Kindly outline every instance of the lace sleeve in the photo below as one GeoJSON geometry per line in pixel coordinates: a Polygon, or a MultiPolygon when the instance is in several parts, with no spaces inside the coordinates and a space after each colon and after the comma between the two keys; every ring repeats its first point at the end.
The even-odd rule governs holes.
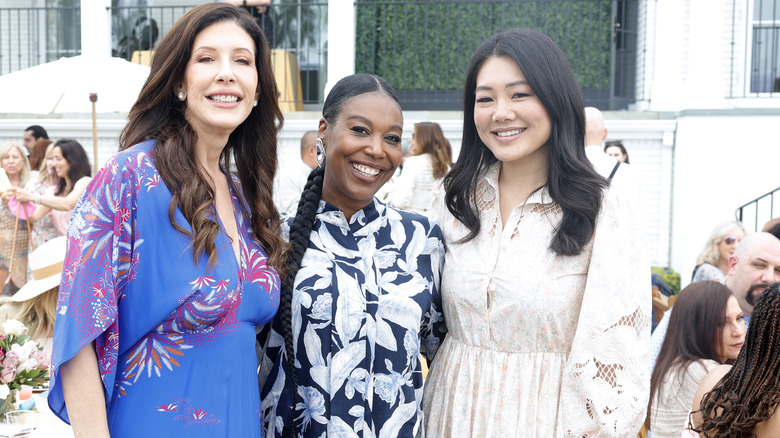
{"type": "Polygon", "coordinates": [[[636,201],[617,198],[614,193],[607,192],[594,234],[592,254],[576,332],[563,384],[561,402],[567,436],[578,437],[624,437],[636,435],[644,421],[649,396],[650,376],[649,354],[651,293],[650,269],[643,250],[645,235],[640,225],[641,218],[636,209],[636,201]]]}

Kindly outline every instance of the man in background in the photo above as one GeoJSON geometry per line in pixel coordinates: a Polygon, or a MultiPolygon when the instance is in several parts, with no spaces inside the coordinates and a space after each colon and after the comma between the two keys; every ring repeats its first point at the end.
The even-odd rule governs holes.
{"type": "Polygon", "coordinates": [[[36,141],[40,139],[49,139],[48,135],[45,129],[38,125],[32,125],[25,129],[23,136],[23,145],[27,150],[29,155],[36,141]]]}
{"type": "Polygon", "coordinates": [[[301,194],[306,183],[311,170],[317,166],[315,141],[317,137],[317,132],[312,130],[305,133],[301,139],[301,161],[286,169],[280,169],[275,182],[274,195],[274,201],[279,212],[294,211],[297,207],[301,194]]]}

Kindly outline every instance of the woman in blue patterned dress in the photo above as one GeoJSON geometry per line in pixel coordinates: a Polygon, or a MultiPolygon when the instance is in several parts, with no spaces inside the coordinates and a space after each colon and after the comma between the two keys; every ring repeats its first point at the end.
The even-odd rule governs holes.
{"type": "Polygon", "coordinates": [[[372,437],[414,437],[422,425],[421,402],[423,383],[419,353],[431,360],[445,334],[439,290],[439,273],[444,255],[440,228],[421,215],[392,209],[373,197],[401,163],[402,113],[394,90],[381,78],[369,75],[353,75],[338,81],[326,99],[316,141],[320,167],[311,173],[294,218],[289,218],[283,229],[291,244],[281,296],[280,311],[273,323],[258,336],[265,348],[261,370],[264,430],[266,437],[283,436],[310,437],[333,436],[372,437]]]}
{"type": "Polygon", "coordinates": [[[260,400],[255,349],[256,326],[270,321],[278,307],[281,252],[280,221],[272,202],[271,187],[276,166],[276,138],[282,122],[267,44],[252,17],[232,5],[210,4],[194,8],[176,23],[156,49],[150,74],[120,138],[120,153],[109,160],[89,185],[76,208],[70,226],[54,336],[54,351],[50,407],[59,417],[72,423],[76,436],[114,437],[165,436],[186,432],[187,438],[261,436],[260,400]],[[234,159],[237,176],[229,174],[234,159]]]}

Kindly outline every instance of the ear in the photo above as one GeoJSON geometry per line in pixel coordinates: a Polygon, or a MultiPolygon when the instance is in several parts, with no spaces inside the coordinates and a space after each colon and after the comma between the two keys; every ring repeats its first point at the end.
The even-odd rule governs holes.
{"type": "Polygon", "coordinates": [[[604,131],[602,139],[602,143],[605,139],[606,140],[608,133],[608,129],[605,128],[604,131]]]}
{"type": "Polygon", "coordinates": [[[324,140],[324,139],[327,134],[328,124],[327,120],[324,117],[319,120],[318,126],[317,137],[318,137],[324,140]]]}
{"type": "Polygon", "coordinates": [[[727,273],[729,276],[733,274],[736,268],[736,266],[738,262],[737,258],[735,255],[731,255],[728,260],[728,273],[727,273]]]}

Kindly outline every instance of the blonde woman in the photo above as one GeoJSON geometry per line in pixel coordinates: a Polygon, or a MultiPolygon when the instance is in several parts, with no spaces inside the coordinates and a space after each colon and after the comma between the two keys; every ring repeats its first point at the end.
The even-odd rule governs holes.
{"type": "Polygon", "coordinates": [[[29,262],[33,278],[22,287],[13,297],[3,298],[0,302],[0,323],[9,319],[15,319],[23,323],[28,328],[27,333],[47,351],[51,351],[54,323],[56,315],[56,307],[63,263],[66,249],[66,237],[61,236],[44,243],[30,254],[29,262]]]}
{"type": "MultiPolygon", "coordinates": [[[[38,178],[31,177],[24,189],[34,195],[38,195],[42,196],[48,192],[55,190],[59,183],[60,179],[55,168],[55,163],[52,153],[54,146],[54,141],[40,139],[36,142],[36,146],[42,142],[48,142],[43,159],[38,170],[38,178]]],[[[43,243],[63,234],[58,231],[53,222],[52,213],[44,214],[35,224],[32,231],[32,244],[33,248],[37,248],[43,243]]]]}
{"type": "Polygon", "coordinates": [[[7,175],[11,190],[6,190],[2,195],[2,202],[0,202],[0,276],[3,295],[11,295],[25,284],[27,276],[27,260],[29,240],[29,231],[27,222],[19,219],[16,209],[17,203],[11,194],[14,188],[24,187],[30,177],[30,166],[25,152],[19,144],[10,142],[0,146],[0,164],[7,175]]]}
{"type": "Polygon", "coordinates": [[[692,277],[692,282],[708,280],[722,281],[725,278],[728,271],[728,262],[729,258],[734,252],[737,245],[745,235],[745,231],[743,225],[738,221],[727,221],[718,225],[713,231],[704,249],[699,256],[692,277]]]}

